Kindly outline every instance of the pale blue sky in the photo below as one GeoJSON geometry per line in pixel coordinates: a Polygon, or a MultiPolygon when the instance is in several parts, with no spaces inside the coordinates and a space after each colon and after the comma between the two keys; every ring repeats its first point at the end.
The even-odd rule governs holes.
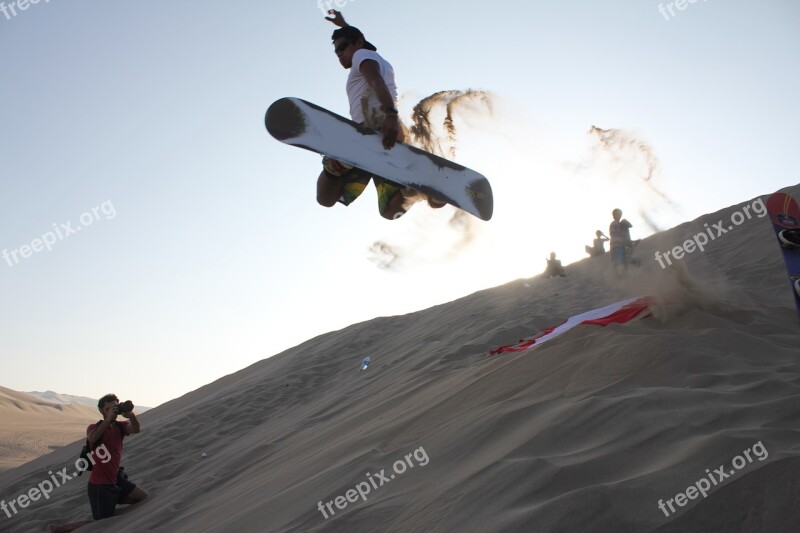
{"type": "MultiPolygon", "coordinates": [[[[544,254],[555,248],[566,261],[580,258],[595,229],[608,227],[610,209],[621,206],[634,224],[634,236],[648,235],[636,209],[659,210],[659,223],[668,226],[800,181],[794,167],[800,119],[796,98],[800,79],[800,4],[793,1],[697,1],[667,22],[653,0],[451,2],[354,0],[342,11],[395,67],[404,113],[421,97],[443,89],[483,89],[495,94],[497,114],[464,121],[458,159],[488,176],[496,190],[495,219],[475,225],[477,237],[467,251],[452,253],[458,237],[447,229],[447,213],[434,213],[419,205],[401,221],[389,222],[379,218],[372,188],[348,208],[321,209],[313,198],[319,158],[276,142],[264,131],[263,114],[270,103],[283,96],[298,96],[346,115],[345,76],[329,45],[332,30],[314,1],[255,2],[190,0],[136,3],[53,0],[32,5],[9,20],[0,13],[2,64],[0,250],[13,250],[109,201],[117,212],[12,266],[0,259],[0,354],[4,387],[97,396],[112,390],[143,405],[156,405],[318,334],[371,318],[413,311],[542,270],[544,254]],[[673,210],[641,198],[630,177],[613,180],[594,161],[586,132],[592,124],[633,132],[652,147],[661,164],[656,183],[678,204],[673,210]],[[378,269],[366,252],[374,240],[385,240],[409,251],[400,269],[378,269]],[[574,227],[570,214],[578,210],[590,226],[574,227]]],[[[354,368],[368,354],[353,353],[354,368]]]]}

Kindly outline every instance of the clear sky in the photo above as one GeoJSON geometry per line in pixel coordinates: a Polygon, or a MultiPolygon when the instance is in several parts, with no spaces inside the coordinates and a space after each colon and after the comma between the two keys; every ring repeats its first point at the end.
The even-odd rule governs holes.
{"type": "MultiPolygon", "coordinates": [[[[97,397],[111,390],[142,405],[156,405],[316,335],[375,317],[407,313],[543,270],[545,254],[554,250],[567,262],[580,259],[596,228],[607,230],[611,209],[620,206],[634,225],[633,238],[651,234],[640,213],[644,212],[664,228],[800,181],[796,168],[799,121],[800,4],[793,0],[701,0],[676,6],[649,0],[422,1],[338,0],[349,23],[359,27],[395,69],[405,116],[420,98],[444,89],[479,89],[493,93],[493,114],[479,107],[455,118],[460,132],[457,160],[487,175],[495,190],[495,218],[489,222],[471,221],[468,233],[449,224],[450,208],[435,212],[420,204],[400,221],[380,219],[372,186],[351,207],[320,208],[314,200],[319,157],[275,141],[266,133],[262,116],[272,100],[295,95],[346,115],[345,77],[329,43],[332,29],[313,0],[122,2],[43,0],[22,10],[7,0],[0,21],[2,108],[0,112],[0,251],[17,252],[0,260],[0,384],[18,390],[46,390],[97,397]],[[643,162],[629,149],[607,154],[587,132],[591,126],[618,128],[649,147],[659,163],[652,182],[672,200],[670,205],[641,185],[643,162]],[[380,268],[369,250],[374,241],[384,241],[403,254],[390,268],[380,268]],[[51,231],[54,243],[38,242],[51,231]]],[[[353,353],[354,368],[368,354],[353,353]]]]}

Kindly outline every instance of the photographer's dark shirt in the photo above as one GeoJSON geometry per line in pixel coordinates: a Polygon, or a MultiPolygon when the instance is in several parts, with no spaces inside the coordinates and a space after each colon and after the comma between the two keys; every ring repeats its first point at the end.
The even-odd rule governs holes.
{"type": "MultiPolygon", "coordinates": [[[[106,428],[100,440],[92,449],[91,455],[94,461],[88,483],[103,485],[115,485],[121,461],[123,446],[123,438],[128,432],[128,427],[130,423],[126,421],[123,422],[117,421],[114,428],[106,428]],[[101,445],[105,447],[105,450],[97,450],[101,445]]],[[[87,428],[87,440],[97,425],[98,424],[91,424],[87,428]]]]}

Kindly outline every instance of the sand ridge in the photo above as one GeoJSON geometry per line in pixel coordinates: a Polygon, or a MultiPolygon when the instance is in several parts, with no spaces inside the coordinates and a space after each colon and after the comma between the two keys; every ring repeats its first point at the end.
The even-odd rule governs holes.
{"type": "MultiPolygon", "coordinates": [[[[143,432],[126,440],[124,463],[132,479],[150,493],[150,500],[105,523],[87,526],[79,531],[311,531],[800,531],[797,506],[800,445],[800,328],[780,255],[767,218],[750,220],[669,269],[660,269],[653,254],[685,241],[702,223],[729,217],[739,204],[645,239],[636,250],[644,264],[621,283],[609,272],[608,257],[588,259],[567,267],[567,278],[518,280],[409,315],[379,318],[322,335],[143,414],[143,432]],[[654,316],[621,326],[579,327],[532,351],[488,356],[489,350],[531,335],[570,316],[620,299],[647,294],[655,297],[654,316]],[[709,469],[724,465],[759,441],[769,457],[749,463],[710,492],[667,517],[656,504],[685,490],[709,469]],[[326,519],[317,507],[380,472],[392,473],[395,463],[422,446],[430,462],[413,467],[326,519]],[[367,354],[373,362],[363,373],[358,366],[367,354]]],[[[0,515],[0,527],[9,531],[36,531],[53,522],[88,518],[84,481],[72,481],[11,519],[0,515]]],[[[74,445],[0,476],[0,496],[7,499],[34,486],[51,469],[72,464],[74,445]]],[[[800,186],[788,191],[800,197],[800,186]]]]}

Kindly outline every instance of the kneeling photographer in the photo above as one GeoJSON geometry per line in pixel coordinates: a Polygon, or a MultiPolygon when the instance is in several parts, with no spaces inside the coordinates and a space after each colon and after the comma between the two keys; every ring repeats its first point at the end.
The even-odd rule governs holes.
{"type": "MultiPolygon", "coordinates": [[[[92,461],[91,473],[88,484],[88,494],[94,521],[112,517],[118,504],[135,504],[147,498],[147,493],[129,480],[121,464],[124,437],[142,431],[137,417],[133,412],[134,406],[131,401],[120,403],[115,394],[109,394],[99,399],[98,408],[104,418],[96,424],[89,425],[86,432],[88,448],[85,452],[92,454],[101,447],[105,448],[104,458],[111,457],[108,461],[92,461]],[[117,421],[119,415],[129,421],[117,421]]],[[[67,533],[93,521],[84,521],[59,526],[51,525],[48,530],[55,533],[67,533]]]]}
{"type": "Polygon", "coordinates": [[[90,451],[102,445],[107,449],[111,459],[106,463],[98,463],[93,466],[88,485],[89,497],[94,520],[99,520],[113,516],[117,504],[135,504],[145,499],[148,494],[129,480],[120,465],[122,456],[124,437],[141,431],[139,420],[133,412],[134,406],[129,400],[121,404],[115,395],[109,394],[99,400],[98,408],[105,418],[101,421],[87,427],[87,435],[90,451]],[[117,416],[121,416],[130,421],[117,421],[117,416]]]}

